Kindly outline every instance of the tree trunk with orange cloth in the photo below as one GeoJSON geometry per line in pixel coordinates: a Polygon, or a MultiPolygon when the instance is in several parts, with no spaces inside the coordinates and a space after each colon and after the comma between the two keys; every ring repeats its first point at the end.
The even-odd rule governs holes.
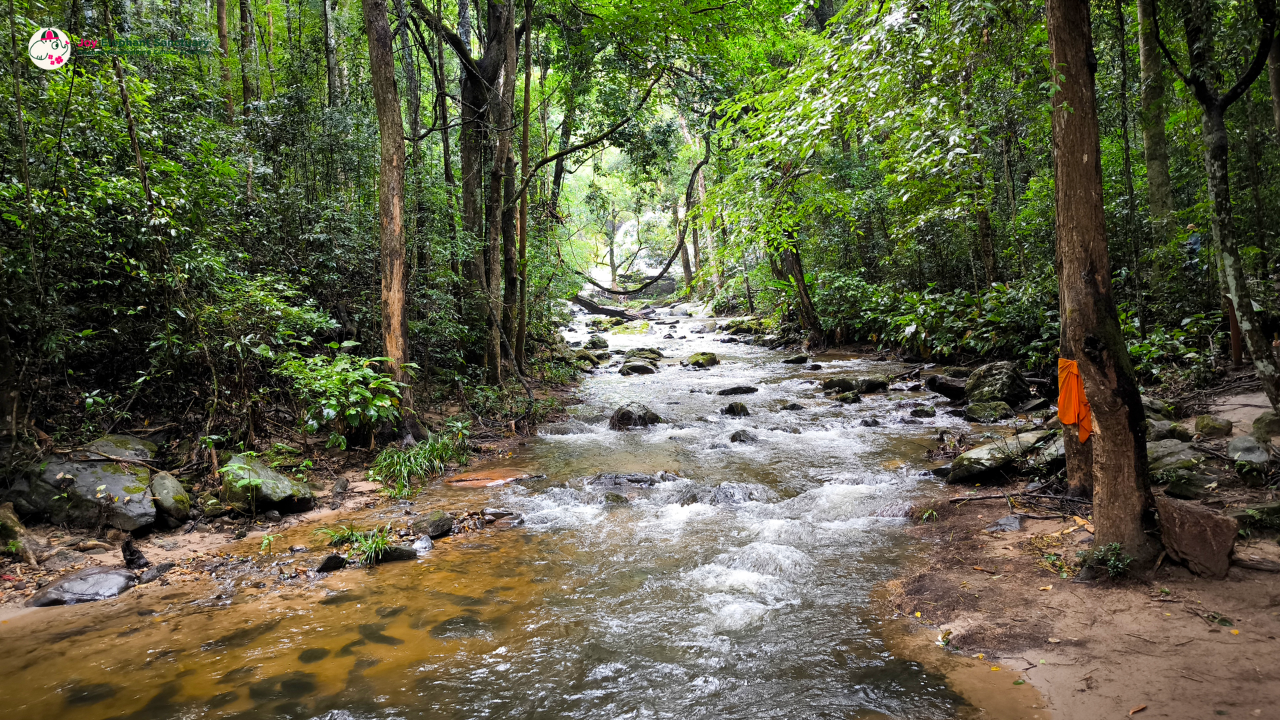
{"type": "MultiPolygon", "coordinates": [[[[1144,531],[1152,519],[1153,500],[1148,483],[1143,409],[1136,380],[1120,328],[1113,295],[1103,212],[1101,163],[1089,11],[1088,0],[1047,0],[1047,25],[1053,66],[1060,75],[1059,88],[1052,98],[1056,193],[1057,271],[1060,288],[1061,354],[1065,360],[1074,362],[1089,409],[1090,434],[1083,438],[1090,457],[1081,457],[1080,421],[1067,434],[1068,483],[1073,489],[1093,488],[1093,521],[1096,528],[1095,548],[1118,542],[1133,559],[1135,571],[1149,567],[1160,545],[1144,531]]],[[[1065,418],[1079,412],[1079,402],[1068,399],[1075,407],[1065,409],[1065,418]]]]}

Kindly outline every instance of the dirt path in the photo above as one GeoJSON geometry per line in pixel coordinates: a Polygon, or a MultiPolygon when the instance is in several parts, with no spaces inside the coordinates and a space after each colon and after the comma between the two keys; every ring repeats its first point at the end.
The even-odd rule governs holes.
{"type": "MultiPolygon", "coordinates": [[[[1046,554],[1071,555],[1090,544],[1090,532],[1071,521],[1029,521],[1021,531],[994,533],[983,530],[1004,513],[1003,503],[939,504],[939,518],[911,529],[931,546],[927,561],[908,577],[890,583],[891,602],[902,615],[913,619],[934,638],[948,630],[951,650],[972,657],[980,655],[1024,672],[1028,680],[1043,693],[1053,717],[1062,720],[1120,717],[1141,705],[1143,717],[1179,718],[1240,717],[1280,717],[1280,574],[1232,568],[1226,581],[1205,580],[1191,575],[1185,568],[1165,562],[1150,581],[1079,583],[1042,567],[1046,554]]],[[[1273,538],[1259,538],[1237,545],[1237,552],[1280,561],[1280,547],[1273,538]]]]}

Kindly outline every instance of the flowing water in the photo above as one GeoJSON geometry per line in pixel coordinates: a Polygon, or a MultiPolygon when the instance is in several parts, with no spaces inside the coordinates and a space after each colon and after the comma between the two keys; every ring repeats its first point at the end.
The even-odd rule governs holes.
{"type": "MultiPolygon", "coordinates": [[[[112,602],[37,611],[0,625],[0,715],[11,720],[129,718],[761,718],[953,718],[973,711],[943,678],[889,652],[870,598],[873,586],[891,577],[915,550],[900,531],[907,506],[935,483],[920,473],[937,429],[960,421],[940,415],[922,425],[902,424],[911,407],[930,401],[921,393],[892,392],[842,406],[821,395],[822,378],[897,372],[896,366],[843,356],[819,356],[820,371],[781,363],[782,354],[693,332],[708,321],[681,317],[680,324],[637,335],[607,335],[612,348],[659,347],[671,359],[706,350],[718,353],[723,364],[703,372],[666,362],[656,375],[626,377],[602,368],[584,382],[570,420],[546,427],[501,465],[546,479],[485,489],[434,485],[407,507],[391,504],[340,520],[357,527],[408,522],[408,512],[505,506],[524,515],[524,526],[449,537],[422,559],[281,582],[202,580],[139,588],[112,602]],[[644,402],[668,422],[620,434],[606,428],[610,410],[628,401],[644,402]],[[602,488],[581,481],[600,472],[671,473],[651,487],[602,488]],[[718,413],[731,400],[744,401],[752,414],[738,419],[718,413]],[[753,394],[723,398],[714,391],[746,383],[760,388],[753,394]],[[759,441],[733,444],[728,438],[737,429],[749,429],[759,441]],[[862,418],[877,418],[880,427],[860,427],[862,418]],[[686,339],[658,339],[667,331],[686,339]]],[[[290,530],[276,545],[322,546],[312,523],[290,530]]],[[[567,337],[580,341],[587,337],[580,322],[567,337]]],[[[256,551],[246,540],[239,554],[256,551]]]]}

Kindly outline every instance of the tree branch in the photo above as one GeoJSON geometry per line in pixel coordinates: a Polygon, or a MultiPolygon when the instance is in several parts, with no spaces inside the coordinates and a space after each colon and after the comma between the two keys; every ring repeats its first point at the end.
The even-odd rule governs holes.
{"type": "Polygon", "coordinates": [[[1258,49],[1252,62],[1244,74],[1219,100],[1223,111],[1240,98],[1243,94],[1255,81],[1265,66],[1275,36],[1276,24],[1274,0],[1257,0],[1256,4],[1258,13],[1263,22],[1263,30],[1261,34],[1258,49]]]}
{"type": "MultiPolygon", "coordinates": [[[[643,108],[658,83],[663,77],[665,70],[659,72],[657,76],[650,85],[631,114],[616,123],[608,129],[595,137],[548,156],[535,165],[529,172],[513,197],[517,198],[524,193],[530,183],[540,169],[557,160],[600,143],[607,139],[633,119],[636,113],[643,108]]],[[[514,202],[510,204],[514,206],[514,202]]]]}
{"type": "Polygon", "coordinates": [[[440,18],[434,15],[424,4],[421,0],[411,0],[411,4],[416,14],[437,34],[444,39],[457,56],[464,70],[482,82],[486,79],[475,61],[466,42],[459,36],[445,26],[440,18]]]}

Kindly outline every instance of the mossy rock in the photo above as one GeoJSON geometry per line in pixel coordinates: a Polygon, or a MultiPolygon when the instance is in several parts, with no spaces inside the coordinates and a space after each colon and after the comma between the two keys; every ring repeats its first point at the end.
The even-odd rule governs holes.
{"type": "Polygon", "coordinates": [[[593,318],[588,322],[588,326],[598,331],[607,331],[618,326],[625,324],[626,321],[620,318],[608,317],[600,317],[598,318],[593,318]]]}
{"type": "Polygon", "coordinates": [[[649,361],[656,363],[666,356],[661,351],[655,348],[635,348],[624,352],[624,359],[631,359],[636,358],[649,361]]]}
{"type": "Polygon", "coordinates": [[[589,350],[580,350],[574,355],[575,359],[588,365],[594,368],[599,366],[600,362],[589,350]]]}
{"type": "Polygon", "coordinates": [[[936,409],[931,406],[927,406],[923,407],[917,407],[912,409],[910,413],[911,416],[917,418],[932,418],[936,417],[936,409]]]}
{"type": "Polygon", "coordinates": [[[289,478],[267,467],[259,458],[242,455],[231,456],[229,464],[232,468],[223,470],[223,503],[235,507],[243,512],[254,510],[261,512],[267,509],[275,509],[283,513],[294,512],[304,512],[314,507],[314,495],[306,484],[289,478]],[[241,484],[246,479],[258,482],[241,484]]]}
{"type": "Polygon", "coordinates": [[[1197,417],[1195,423],[1196,432],[1207,438],[1213,438],[1226,437],[1230,435],[1233,429],[1233,424],[1229,419],[1218,416],[1205,414],[1197,417]]]}
{"type": "Polygon", "coordinates": [[[180,482],[168,473],[161,472],[152,477],[151,486],[153,499],[158,509],[175,520],[187,520],[191,513],[191,499],[180,482]]]}
{"type": "Polygon", "coordinates": [[[718,365],[719,361],[716,354],[711,352],[700,352],[692,355],[686,360],[690,366],[698,368],[709,368],[718,365]]]}
{"type": "Polygon", "coordinates": [[[863,402],[860,394],[856,392],[846,392],[837,395],[835,399],[841,403],[846,404],[855,404],[863,402]]]}
{"type": "Polygon", "coordinates": [[[1007,403],[1000,401],[991,401],[971,404],[965,408],[965,416],[970,422],[987,423],[992,423],[1013,417],[1013,411],[1007,403]]]}
{"type": "Polygon", "coordinates": [[[613,332],[616,334],[631,335],[635,335],[644,334],[648,332],[650,328],[649,322],[645,321],[633,321],[621,325],[614,328],[613,332]]]}
{"type": "Polygon", "coordinates": [[[857,384],[854,380],[847,378],[831,378],[823,382],[822,387],[823,391],[829,391],[852,392],[857,390],[857,384]]]}
{"type": "Polygon", "coordinates": [[[625,504],[629,503],[629,499],[621,494],[614,492],[605,492],[604,499],[605,503],[610,504],[625,504]]]}
{"type": "Polygon", "coordinates": [[[587,340],[583,347],[587,349],[597,350],[606,349],[610,346],[607,341],[603,336],[595,335],[587,340]]]}
{"type": "Polygon", "coordinates": [[[1280,416],[1274,411],[1266,411],[1259,415],[1254,421],[1251,428],[1253,437],[1261,443],[1265,445],[1269,443],[1270,438],[1280,435],[1280,416]]]}

